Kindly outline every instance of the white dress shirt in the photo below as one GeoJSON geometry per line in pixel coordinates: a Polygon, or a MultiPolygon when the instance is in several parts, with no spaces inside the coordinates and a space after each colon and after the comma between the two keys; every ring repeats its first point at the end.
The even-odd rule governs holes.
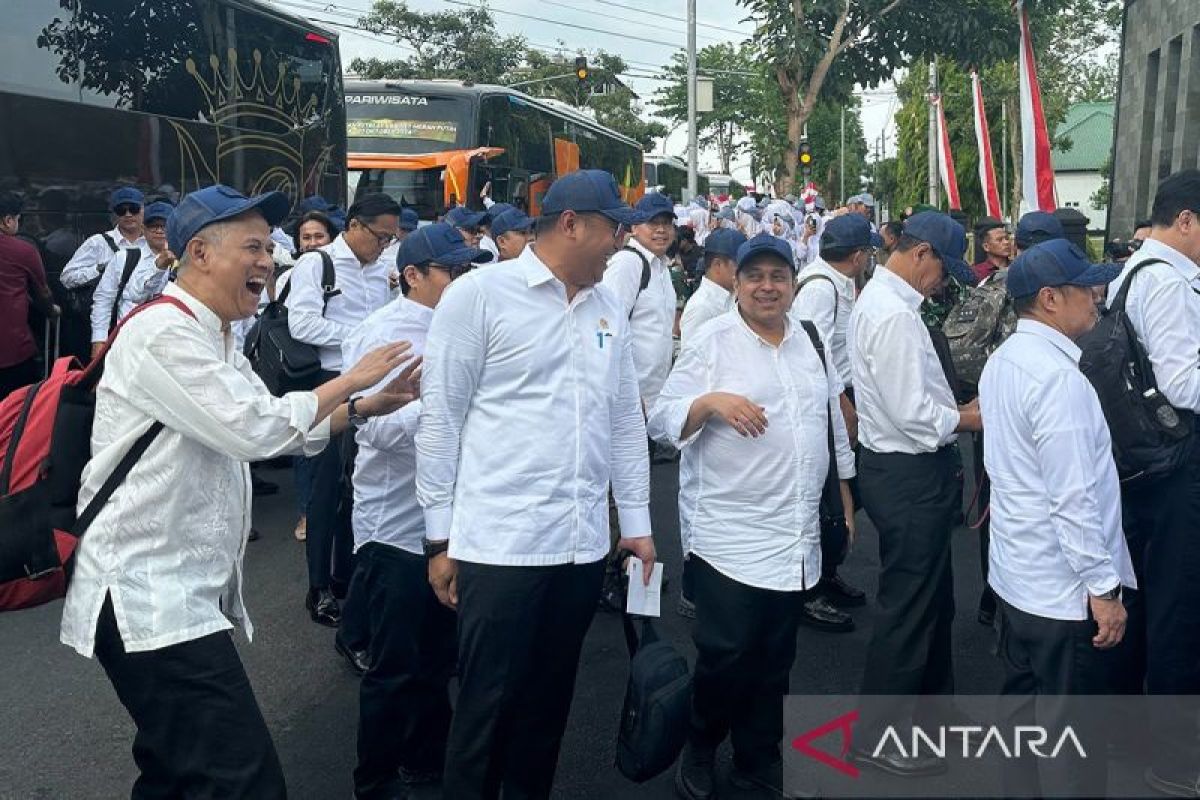
{"type": "Polygon", "coordinates": [[[805,319],[812,321],[816,326],[831,355],[832,361],[845,387],[849,389],[853,384],[847,340],[851,315],[854,307],[856,291],[854,280],[838,271],[823,259],[819,258],[798,273],[797,284],[803,283],[796,296],[790,313],[794,320],[805,319]]]}
{"type": "Polygon", "coordinates": [[[500,259],[500,255],[498,247],[494,239],[486,233],[480,236],[479,248],[484,250],[492,254],[493,259],[490,263],[494,263],[500,259]]]}
{"type": "MultiPolygon", "coordinates": [[[[114,255],[113,250],[104,238],[105,234],[97,233],[87,238],[61,270],[60,281],[66,289],[80,288],[98,277],[114,255]]],[[[119,227],[115,227],[106,234],[120,250],[138,247],[145,249],[147,245],[144,236],[140,236],[135,240],[128,240],[121,233],[119,227]]]]}
{"type": "Polygon", "coordinates": [[[565,288],[530,246],[516,259],[464,275],[449,286],[441,298],[428,335],[422,383],[422,410],[417,439],[417,495],[425,511],[427,538],[448,539],[451,558],[496,565],[543,565],[593,562],[605,557],[609,548],[608,490],[611,482],[623,536],[649,536],[649,468],[644,420],[639,405],[629,324],[622,303],[606,284],[581,290],[568,302],[565,288]]]}
{"type": "Polygon", "coordinates": [[[636,249],[650,262],[650,281],[646,288],[638,294],[642,273],[642,260],[635,253],[622,250],[613,255],[604,274],[603,283],[616,293],[632,328],[634,361],[638,379],[639,394],[647,411],[652,406],[670,370],[674,347],[673,332],[677,299],[671,279],[669,260],[655,256],[635,239],[630,237],[629,247],[636,249]]]}
{"type": "Polygon", "coordinates": [[[923,296],[896,274],[880,266],[859,296],[850,318],[849,345],[852,379],[859,418],[859,439],[862,445],[875,452],[896,452],[912,454],[931,452],[954,441],[960,417],[954,397],[932,344],[929,333],[919,314],[923,296]]]}
{"type": "MultiPolygon", "coordinates": [[[[141,255],[120,298],[117,316],[118,321],[137,305],[147,301],[161,293],[169,278],[169,270],[158,268],[156,262],[157,254],[147,246],[140,248],[141,255]]],[[[92,342],[101,342],[107,340],[113,305],[125,265],[127,249],[122,249],[112,256],[94,291],[91,314],[92,342]]]]}
{"type": "Polygon", "coordinates": [[[1109,286],[1107,301],[1110,305],[1133,268],[1148,259],[1162,259],[1167,262],[1148,265],[1135,276],[1126,300],[1126,309],[1130,320],[1151,361],[1157,386],[1167,401],[1177,408],[1200,412],[1200,271],[1200,266],[1170,246],[1148,238],[1126,263],[1118,278],[1109,286]]]}
{"type": "Polygon", "coordinates": [[[992,482],[989,563],[989,584],[1003,600],[1027,613],[1058,620],[1087,620],[1089,594],[1100,595],[1120,585],[1137,588],[1121,522],[1120,488],[1108,427],[1094,388],[1078,368],[1080,349],[1062,333],[1037,321],[1021,319],[1015,331],[987,361],[980,382],[980,404],[986,430],[985,468],[992,482]]]}
{"type": "Polygon", "coordinates": [[[696,291],[688,298],[680,319],[680,342],[685,343],[699,332],[706,322],[732,309],[734,305],[733,294],[708,278],[704,276],[696,291]]]}
{"type": "MultiPolygon", "coordinates": [[[[422,539],[425,528],[422,508],[416,498],[416,460],[415,437],[422,405],[418,399],[387,415],[371,418],[354,432],[358,448],[353,478],[354,499],[352,522],[356,550],[369,542],[388,544],[414,554],[423,555],[422,539]]],[[[410,341],[412,357],[424,354],[427,332],[433,316],[433,309],[400,296],[372,314],[354,330],[343,345],[344,364],[355,364],[372,349],[399,341],[410,341]]],[[[377,387],[362,393],[368,395],[390,382],[406,365],[402,364],[377,387]]]]}
{"type": "Polygon", "coordinates": [[[652,437],[669,442],[681,450],[679,505],[684,552],[694,552],[726,576],[750,586],[780,591],[795,591],[814,587],[821,574],[819,504],[829,467],[828,420],[832,411],[838,475],[845,480],[855,476],[854,461],[838,399],[843,385],[831,363],[826,370],[804,329],[790,320],[782,343],[777,347],[757,336],[735,308],[710,322],[683,349],[647,422],[652,437]],[[692,437],[680,438],[690,409],[699,397],[710,392],[727,392],[743,396],[764,407],[768,423],[764,435],[745,438],[719,417],[711,417],[692,437]]]}
{"type": "Polygon", "coordinates": [[[311,391],[272,397],[235,346],[231,334],[209,308],[175,284],[168,284],[163,293],[185,302],[196,318],[166,303],[135,316],[116,338],[97,388],[90,460],[84,470],[77,508],[81,513],[136,440],[158,419],[165,425],[80,541],[63,612],[61,640],[87,657],[92,655],[96,624],[106,597],[111,595],[117,625],[126,651],[155,650],[230,628],[230,619],[240,621],[249,638],[253,632],[242,602],[242,559],[251,521],[251,487],[248,463],[291,453],[317,454],[329,439],[328,419],[313,428],[318,399],[311,391]]]}
{"type": "Polygon", "coordinates": [[[337,294],[324,304],[322,283],[322,259],[314,252],[301,256],[291,271],[289,294],[285,302],[288,309],[288,326],[293,339],[317,346],[322,368],[334,372],[342,372],[342,344],[351,331],[372,313],[386,304],[392,298],[387,278],[390,267],[382,259],[367,265],[361,264],[340,233],[331,243],[319,248],[329,254],[333,261],[337,294]]]}

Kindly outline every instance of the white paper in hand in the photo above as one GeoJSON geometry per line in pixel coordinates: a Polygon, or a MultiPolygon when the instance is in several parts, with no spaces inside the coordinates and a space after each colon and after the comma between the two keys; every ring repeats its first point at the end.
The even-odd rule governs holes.
{"type": "Polygon", "coordinates": [[[629,577],[626,612],[631,615],[657,617],[661,615],[660,608],[662,576],[663,572],[661,564],[657,562],[653,565],[648,586],[644,581],[644,564],[638,557],[630,557],[627,563],[627,573],[629,577]]]}

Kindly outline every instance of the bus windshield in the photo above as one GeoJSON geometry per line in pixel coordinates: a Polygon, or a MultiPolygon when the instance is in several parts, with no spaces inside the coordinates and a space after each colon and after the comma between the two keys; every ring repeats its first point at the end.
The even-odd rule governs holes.
{"type": "Polygon", "coordinates": [[[384,192],[406,207],[413,207],[422,219],[435,219],[444,211],[443,184],[444,167],[421,169],[381,168],[350,169],[349,182],[351,202],[356,198],[370,194],[384,192]]]}
{"type": "Polygon", "coordinates": [[[401,92],[392,90],[384,92],[350,93],[346,94],[347,134],[350,151],[356,153],[382,153],[413,154],[435,152],[467,147],[472,136],[470,120],[471,104],[466,98],[440,96],[432,93],[401,92]]]}

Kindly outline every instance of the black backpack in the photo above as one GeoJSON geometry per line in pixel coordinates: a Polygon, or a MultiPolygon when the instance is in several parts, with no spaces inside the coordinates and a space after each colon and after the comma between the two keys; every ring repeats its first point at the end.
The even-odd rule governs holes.
{"type": "MultiPolygon", "coordinates": [[[[272,395],[281,396],[289,392],[310,390],[319,385],[322,369],[317,346],[293,339],[288,324],[288,310],[285,302],[290,292],[291,284],[290,280],[278,297],[266,306],[246,336],[243,352],[272,395]]],[[[336,277],[332,258],[322,250],[316,250],[322,260],[323,313],[330,299],[340,293],[335,287],[336,277]]]]}
{"type": "Polygon", "coordinates": [[[1080,369],[1094,386],[1110,429],[1115,463],[1122,481],[1165,474],[1180,466],[1190,454],[1194,424],[1192,411],[1174,408],[1158,390],[1150,360],[1133,327],[1125,310],[1126,298],[1133,279],[1140,270],[1149,264],[1166,263],[1160,259],[1149,259],[1134,266],[1110,306],[1094,327],[1077,342],[1082,350],[1080,369]]]}
{"type": "MultiPolygon", "coordinates": [[[[65,290],[66,312],[74,316],[90,320],[90,316],[95,289],[108,262],[97,264],[98,272],[97,277],[78,287],[65,290]]],[[[108,233],[100,233],[101,236],[113,254],[119,252],[120,248],[108,233]]]]}
{"type": "Polygon", "coordinates": [[[616,767],[627,778],[640,784],[666,771],[675,761],[687,740],[691,709],[691,678],[686,659],[671,643],[660,639],[650,619],[643,619],[640,641],[630,616],[623,613],[622,617],[627,645],[631,656],[630,671],[622,710],[616,750],[616,767]]]}

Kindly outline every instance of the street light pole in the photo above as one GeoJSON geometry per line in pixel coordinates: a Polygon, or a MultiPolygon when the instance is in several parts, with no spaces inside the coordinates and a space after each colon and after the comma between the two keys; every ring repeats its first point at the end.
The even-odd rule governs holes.
{"type": "Polygon", "coordinates": [[[845,108],[841,108],[840,133],[840,166],[839,170],[840,178],[840,200],[843,204],[846,198],[845,181],[845,108]]]}
{"type": "Polygon", "coordinates": [[[937,113],[934,102],[937,95],[937,71],[936,60],[931,60],[929,70],[928,148],[928,203],[935,208],[940,208],[938,166],[937,113]]]}
{"type": "Polygon", "coordinates": [[[697,110],[697,47],[696,43],[697,15],[696,0],[687,0],[687,71],[688,133],[688,197],[683,199],[688,201],[698,193],[698,178],[697,171],[698,155],[697,110]]]}

